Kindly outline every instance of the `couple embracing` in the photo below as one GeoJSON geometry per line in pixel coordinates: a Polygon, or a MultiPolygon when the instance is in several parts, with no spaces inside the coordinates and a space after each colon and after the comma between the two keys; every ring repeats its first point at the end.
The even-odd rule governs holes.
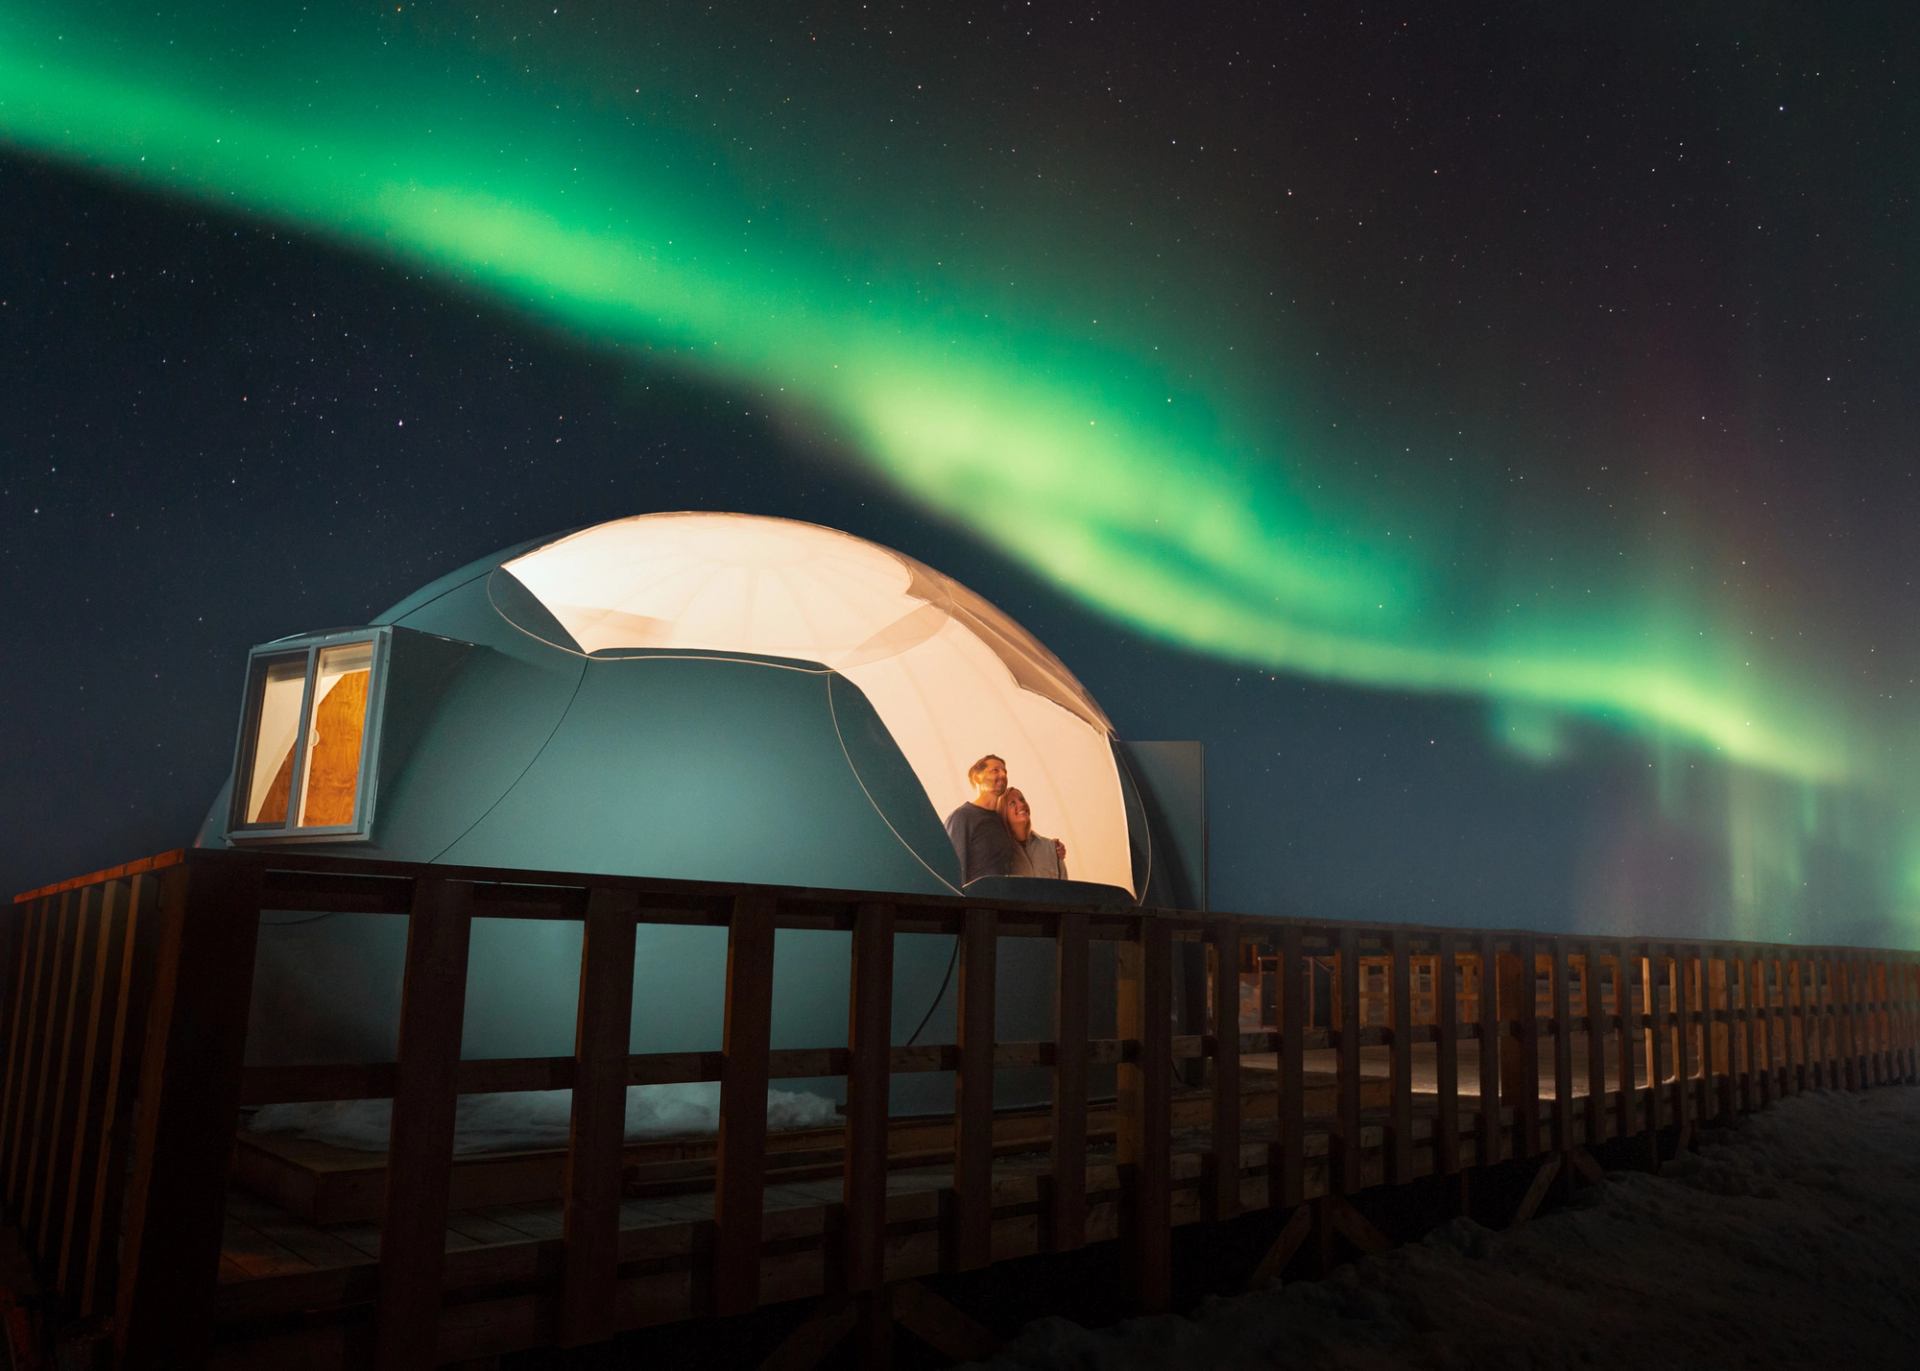
{"type": "Polygon", "coordinates": [[[1022,792],[1008,787],[1008,771],[1004,759],[989,753],[970,766],[967,777],[975,792],[972,799],[956,808],[946,819],[946,828],[960,861],[963,885],[985,876],[1018,876],[1067,879],[1065,843],[1033,832],[1031,809],[1022,792]]]}

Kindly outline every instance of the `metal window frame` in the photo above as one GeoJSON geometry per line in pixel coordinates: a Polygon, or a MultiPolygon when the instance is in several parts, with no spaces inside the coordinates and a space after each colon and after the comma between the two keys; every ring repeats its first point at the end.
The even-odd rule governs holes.
{"type": "Polygon", "coordinates": [[[226,840],[240,844],[257,841],[310,842],[363,841],[370,837],[377,798],[378,763],[392,633],[390,625],[290,637],[255,646],[249,651],[239,728],[235,744],[226,840]],[[303,794],[319,658],[322,650],[361,643],[371,643],[372,651],[353,817],[349,823],[323,826],[298,826],[303,794]],[[269,824],[245,823],[244,818],[265,695],[266,664],[274,660],[304,657],[304,676],[285,821],[269,824]]]}

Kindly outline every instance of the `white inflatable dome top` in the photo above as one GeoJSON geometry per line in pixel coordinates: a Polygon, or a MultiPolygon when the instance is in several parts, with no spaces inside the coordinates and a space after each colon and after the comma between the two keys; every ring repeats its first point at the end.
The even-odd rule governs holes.
{"type": "Polygon", "coordinates": [[[1035,830],[1066,841],[1071,876],[1133,890],[1125,808],[1107,718],[1064,664],[1007,615],[953,579],[891,549],[832,529],[787,519],[722,513],[689,512],[640,515],[584,529],[503,563],[588,654],[614,651],[740,653],[817,663],[841,675],[865,694],[942,818],[970,795],[966,769],[985,753],[999,754],[1033,807],[1035,830]]]}

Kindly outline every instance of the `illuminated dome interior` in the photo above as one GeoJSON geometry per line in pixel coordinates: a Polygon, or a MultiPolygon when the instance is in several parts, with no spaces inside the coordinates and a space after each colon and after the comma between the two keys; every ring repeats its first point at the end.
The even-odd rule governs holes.
{"type": "Polygon", "coordinates": [[[1107,718],[1065,666],[1017,623],[966,587],[898,552],[831,529],[791,520],[723,513],[665,513],[631,517],[587,528],[506,561],[502,568],[528,590],[575,641],[570,645],[587,654],[735,653],[823,667],[838,673],[863,693],[909,763],[937,813],[943,816],[968,796],[966,768],[986,752],[1006,758],[1012,779],[1033,805],[1035,829],[1066,841],[1073,877],[1133,889],[1125,806],[1107,718]]]}

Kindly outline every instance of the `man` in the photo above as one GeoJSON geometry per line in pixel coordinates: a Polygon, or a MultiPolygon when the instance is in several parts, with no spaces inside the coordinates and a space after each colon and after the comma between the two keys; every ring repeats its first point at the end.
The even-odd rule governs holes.
{"type": "MultiPolygon", "coordinates": [[[[983,876],[1009,876],[1014,862],[1014,841],[999,814],[1000,801],[1008,786],[1008,772],[1005,760],[994,754],[986,754],[968,769],[968,780],[975,794],[947,817],[946,828],[960,862],[963,886],[983,876]]],[[[1063,861],[1066,855],[1064,843],[1056,841],[1056,852],[1063,861]]]]}

